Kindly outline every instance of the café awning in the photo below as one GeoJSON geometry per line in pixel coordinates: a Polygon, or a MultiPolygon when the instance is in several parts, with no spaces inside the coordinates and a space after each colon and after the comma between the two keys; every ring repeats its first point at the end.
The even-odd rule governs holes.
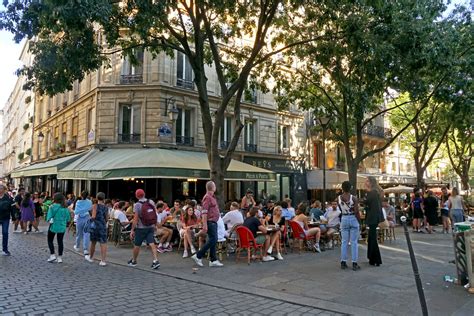
{"type": "MultiPolygon", "coordinates": [[[[115,180],[129,178],[141,178],[210,179],[210,171],[207,153],[179,150],[172,150],[157,148],[113,148],[101,150],[94,149],[58,172],[58,179],[106,180],[115,180]]],[[[247,164],[236,160],[232,160],[226,174],[225,180],[244,181],[274,181],[276,177],[274,172],[247,164]]]]}
{"type": "Polygon", "coordinates": [[[11,177],[15,178],[26,177],[38,176],[51,175],[55,175],[63,168],[72,162],[80,158],[85,153],[81,153],[42,162],[35,163],[19,169],[15,170],[11,173],[11,177]]]}

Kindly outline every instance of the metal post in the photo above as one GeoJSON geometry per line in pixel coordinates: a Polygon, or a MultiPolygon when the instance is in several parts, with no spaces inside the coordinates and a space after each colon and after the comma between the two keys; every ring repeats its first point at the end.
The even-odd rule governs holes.
{"type": "Polygon", "coordinates": [[[423,316],[427,316],[428,315],[428,311],[424,293],[422,284],[416,260],[411,242],[408,230],[406,223],[407,218],[404,216],[402,216],[401,219],[404,229],[404,231],[407,242],[409,252],[416,284],[417,289],[421,307],[423,316]]]}
{"type": "Polygon", "coordinates": [[[326,209],[326,151],[325,153],[326,148],[325,144],[326,140],[325,137],[326,139],[326,125],[324,124],[322,125],[323,131],[322,139],[323,147],[323,183],[322,202],[322,207],[325,213],[326,209]]]}

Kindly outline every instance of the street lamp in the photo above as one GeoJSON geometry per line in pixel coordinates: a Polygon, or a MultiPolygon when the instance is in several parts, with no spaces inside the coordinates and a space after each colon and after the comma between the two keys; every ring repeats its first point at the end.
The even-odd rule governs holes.
{"type": "Polygon", "coordinates": [[[321,126],[323,131],[322,135],[323,153],[323,183],[322,200],[322,204],[325,212],[326,208],[326,148],[325,144],[326,140],[326,130],[329,123],[330,119],[329,117],[319,117],[317,120],[321,126]]]}
{"type": "Polygon", "coordinates": [[[43,142],[44,138],[44,134],[40,131],[38,135],[38,140],[39,142],[43,142]]]}
{"type": "Polygon", "coordinates": [[[177,121],[179,114],[179,110],[175,107],[177,106],[173,106],[172,108],[168,110],[168,114],[171,121],[173,122],[177,121]]]}

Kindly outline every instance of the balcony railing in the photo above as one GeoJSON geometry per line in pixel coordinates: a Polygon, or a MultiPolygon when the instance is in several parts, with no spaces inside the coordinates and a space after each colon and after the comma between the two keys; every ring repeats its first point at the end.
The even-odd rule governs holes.
{"type": "Polygon", "coordinates": [[[121,143],[140,143],[141,135],[142,134],[118,134],[118,142],[121,143]]]}
{"type": "Polygon", "coordinates": [[[120,79],[120,83],[123,84],[139,84],[143,83],[143,75],[141,74],[135,74],[133,75],[121,75],[120,79]]]}
{"type": "Polygon", "coordinates": [[[194,146],[194,138],[192,137],[177,135],[176,138],[176,143],[177,145],[190,146],[194,146]]]}
{"type": "Polygon", "coordinates": [[[220,144],[220,149],[227,149],[230,145],[230,141],[221,141],[220,144]]]}
{"type": "Polygon", "coordinates": [[[385,128],[380,126],[372,125],[366,125],[363,130],[363,133],[367,135],[383,138],[391,138],[392,136],[392,134],[391,129],[385,128]]]}
{"type": "Polygon", "coordinates": [[[257,151],[257,145],[255,144],[245,144],[245,151],[249,152],[253,152],[256,153],[257,151]]]}
{"type": "Polygon", "coordinates": [[[177,78],[177,86],[182,87],[184,88],[193,90],[194,88],[194,82],[192,80],[188,80],[183,78],[177,78]]]}

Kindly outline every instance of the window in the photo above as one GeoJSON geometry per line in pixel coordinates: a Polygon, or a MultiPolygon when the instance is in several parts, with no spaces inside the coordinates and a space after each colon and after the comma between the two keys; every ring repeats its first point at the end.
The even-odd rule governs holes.
{"type": "Polygon", "coordinates": [[[284,125],[280,125],[278,128],[278,152],[281,153],[288,153],[289,149],[289,127],[284,125]]]}
{"type": "Polygon", "coordinates": [[[396,166],[396,162],[392,162],[392,165],[391,170],[392,174],[395,174],[396,172],[396,168],[397,170],[396,166]]]}
{"type": "Polygon", "coordinates": [[[72,123],[72,134],[70,146],[71,149],[75,149],[77,146],[78,128],[78,118],[77,116],[73,118],[72,123]]]}
{"type": "Polygon", "coordinates": [[[74,80],[73,87],[73,99],[74,101],[78,99],[79,98],[80,90],[80,84],[78,80],[76,80],[75,82],[74,80]]]}
{"type": "Polygon", "coordinates": [[[143,83],[143,63],[144,53],[142,49],[134,49],[132,53],[134,56],[125,56],[123,59],[121,76],[120,83],[123,84],[132,84],[143,83]]]}
{"type": "Polygon", "coordinates": [[[227,149],[232,139],[232,117],[228,116],[226,116],[221,127],[220,134],[220,147],[223,149],[227,149]]]}
{"type": "Polygon", "coordinates": [[[251,103],[257,103],[257,89],[254,87],[252,87],[248,86],[244,91],[243,97],[243,101],[251,103]]]}
{"type": "Polygon", "coordinates": [[[92,119],[93,121],[93,114],[92,109],[88,109],[87,112],[87,129],[86,133],[89,133],[93,128],[92,119]]]}
{"type": "Polygon", "coordinates": [[[67,134],[67,122],[65,122],[62,124],[61,135],[61,142],[63,145],[66,144],[67,134]]]}
{"type": "Polygon", "coordinates": [[[139,143],[141,134],[141,107],[138,105],[132,105],[128,104],[126,105],[121,105],[120,110],[120,120],[118,140],[119,143],[139,143]]]}
{"type": "Polygon", "coordinates": [[[255,139],[255,128],[256,122],[251,120],[247,120],[245,123],[244,137],[245,147],[245,151],[253,152],[257,152],[257,147],[255,139]]]}
{"type": "Polygon", "coordinates": [[[59,126],[56,126],[54,129],[54,136],[52,145],[55,149],[56,148],[59,142],[59,126]]]}
{"type": "Polygon", "coordinates": [[[192,114],[190,109],[186,109],[178,108],[179,114],[176,123],[176,143],[181,145],[194,146],[194,140],[192,136],[191,129],[191,116],[192,114]]]}
{"type": "Polygon", "coordinates": [[[191,65],[188,56],[187,56],[180,52],[178,52],[177,55],[177,86],[179,86],[188,89],[194,89],[193,77],[193,73],[191,65]]]}

